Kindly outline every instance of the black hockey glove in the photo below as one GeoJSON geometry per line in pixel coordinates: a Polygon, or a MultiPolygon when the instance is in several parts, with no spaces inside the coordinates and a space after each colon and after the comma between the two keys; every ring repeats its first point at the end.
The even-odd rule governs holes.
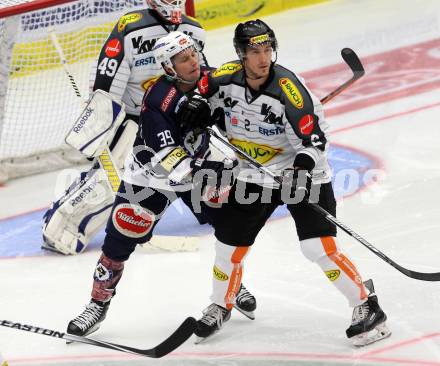
{"type": "Polygon", "coordinates": [[[176,119],[180,126],[184,131],[194,131],[195,135],[205,130],[207,126],[210,126],[211,109],[206,99],[198,94],[193,94],[180,104],[179,109],[176,115],[176,119]]]}
{"type": "Polygon", "coordinates": [[[209,207],[220,207],[223,202],[227,199],[232,186],[235,180],[234,169],[238,164],[237,160],[224,159],[222,162],[216,161],[209,161],[205,159],[194,159],[191,165],[193,169],[193,182],[195,187],[200,187],[200,199],[206,203],[209,207]]]}
{"type": "Polygon", "coordinates": [[[308,202],[309,197],[311,188],[312,182],[311,174],[306,170],[298,168],[291,168],[283,171],[281,178],[282,178],[283,182],[281,188],[281,198],[284,203],[291,204],[295,204],[304,203],[308,202]]]}
{"type": "Polygon", "coordinates": [[[233,169],[239,164],[237,160],[224,159],[223,161],[214,161],[203,159],[195,159],[191,162],[191,166],[193,173],[193,182],[196,184],[200,184],[214,186],[218,188],[222,186],[232,185],[235,180],[233,169]]]}

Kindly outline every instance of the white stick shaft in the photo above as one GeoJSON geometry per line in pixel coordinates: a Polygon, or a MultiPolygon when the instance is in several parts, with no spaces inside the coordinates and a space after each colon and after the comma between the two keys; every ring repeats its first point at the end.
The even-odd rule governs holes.
{"type": "Polygon", "coordinates": [[[81,94],[74,78],[69,68],[68,63],[58,39],[53,29],[52,28],[49,32],[50,37],[59,56],[65,72],[76,95],[80,98],[81,98],[81,94]]]}
{"type": "MultiPolygon", "coordinates": [[[[98,158],[101,167],[106,174],[107,182],[112,191],[116,194],[118,190],[120,183],[120,174],[117,169],[111,154],[110,150],[107,146],[103,151],[103,152],[98,158]]],[[[81,99],[81,94],[74,78],[71,72],[64,54],[63,50],[55,33],[52,28],[49,32],[50,37],[59,56],[65,72],[76,95],[81,99]]]]}

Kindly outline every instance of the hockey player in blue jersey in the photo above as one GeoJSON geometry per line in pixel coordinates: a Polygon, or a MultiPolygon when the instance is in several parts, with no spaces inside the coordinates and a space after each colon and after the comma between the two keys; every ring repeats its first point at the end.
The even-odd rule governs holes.
{"type": "MultiPolygon", "coordinates": [[[[103,90],[124,103],[126,113],[125,120],[108,140],[114,163],[117,168],[122,168],[125,159],[129,152],[138,128],[138,123],[143,96],[147,87],[162,73],[162,68],[154,59],[152,50],[159,38],[163,37],[172,31],[180,31],[191,36],[199,49],[200,64],[206,65],[207,63],[202,51],[205,43],[205,31],[195,19],[182,14],[182,9],[185,5],[185,0],[147,0],[148,8],[129,12],[119,19],[102,48],[96,62],[91,71],[90,79],[91,91],[103,90]]],[[[91,169],[81,174],[79,179],[72,184],[62,197],[55,201],[44,216],[43,229],[43,248],[67,255],[72,255],[81,253],[107,221],[115,195],[105,180],[98,176],[101,170],[96,160],[91,169]]],[[[196,213],[196,217],[200,223],[207,223],[207,217],[200,213],[196,213]]],[[[184,199],[186,205],[191,204],[184,199]]]]}
{"type": "Polygon", "coordinates": [[[151,239],[155,227],[163,214],[172,201],[185,195],[190,195],[198,189],[202,190],[206,184],[232,185],[233,181],[232,169],[237,163],[231,160],[217,161],[209,160],[208,142],[204,134],[197,135],[178,122],[186,119],[187,111],[192,108],[198,110],[198,118],[209,122],[210,108],[200,108],[198,98],[192,98],[190,104],[184,103],[187,99],[187,94],[193,91],[200,76],[200,66],[198,52],[192,38],[180,32],[171,32],[168,36],[161,38],[153,50],[155,58],[166,74],[158,79],[146,92],[142,102],[139,130],[131,152],[126,161],[124,176],[113,204],[100,257],[95,269],[91,301],[83,312],[69,323],[67,333],[83,336],[87,335],[98,329],[100,323],[104,320],[117,284],[121,278],[125,263],[137,245],[151,239]]]}

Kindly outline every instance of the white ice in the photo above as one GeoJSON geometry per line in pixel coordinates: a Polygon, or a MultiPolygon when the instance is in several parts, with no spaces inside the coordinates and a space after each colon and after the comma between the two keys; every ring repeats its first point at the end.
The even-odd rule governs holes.
{"type": "MultiPolygon", "coordinates": [[[[301,253],[291,217],[270,221],[260,233],[246,264],[244,282],[257,298],[256,320],[250,321],[235,312],[222,331],[205,344],[195,345],[192,339],[163,360],[151,360],[81,344],[66,345],[63,341],[0,327],[0,352],[14,365],[351,365],[440,365],[440,283],[414,280],[406,277],[344,233],[339,233],[339,243],[354,261],[365,278],[373,278],[380,302],[388,317],[388,324],[393,333],[390,338],[362,349],[354,349],[345,337],[345,330],[350,322],[351,308],[316,266],[308,262],[301,253]]],[[[440,92],[439,88],[328,118],[334,132],[332,141],[364,151],[380,160],[384,172],[378,181],[362,191],[339,202],[338,218],[404,267],[423,272],[440,272],[440,199],[439,195],[440,175],[440,92]]],[[[264,18],[274,28],[280,43],[279,62],[301,73],[340,62],[339,49],[348,46],[365,56],[440,38],[440,2],[436,0],[338,0],[264,18]]],[[[208,235],[204,239],[198,252],[150,255],[136,252],[129,261],[106,320],[94,337],[139,348],[148,348],[160,342],[187,316],[199,317],[203,308],[209,304],[214,236],[208,235]]],[[[89,300],[92,274],[99,252],[91,251],[75,257],[52,256],[0,259],[0,318],[63,331],[70,319],[78,314],[89,300]]],[[[10,182],[0,190],[0,218],[47,206],[53,198],[57,172],[10,182]]],[[[207,56],[213,65],[235,58],[231,42],[233,26],[208,33],[207,56]]]]}

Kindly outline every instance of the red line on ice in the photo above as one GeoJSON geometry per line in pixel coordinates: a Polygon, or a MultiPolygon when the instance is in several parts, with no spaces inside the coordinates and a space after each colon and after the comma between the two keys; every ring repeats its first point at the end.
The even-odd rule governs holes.
{"type": "Polygon", "coordinates": [[[440,333],[432,333],[402,341],[399,342],[391,345],[388,345],[384,347],[371,351],[365,353],[359,356],[360,358],[369,357],[372,355],[374,355],[392,350],[393,350],[407,346],[416,344],[417,343],[435,338],[440,336],[440,333]]]}
{"type": "Polygon", "coordinates": [[[378,119],[371,120],[363,122],[350,126],[349,126],[331,131],[330,134],[334,134],[354,129],[381,122],[414,113],[433,108],[438,107],[440,106],[440,102],[420,107],[402,112],[378,118],[378,119]]]}
{"type": "MultiPolygon", "coordinates": [[[[353,361],[372,361],[383,364],[394,364],[428,366],[440,366],[440,362],[425,360],[366,356],[365,357],[347,354],[338,354],[326,353],[322,354],[316,353],[299,353],[277,352],[250,352],[246,353],[240,352],[174,352],[167,356],[169,358],[192,360],[191,359],[205,360],[226,358],[227,360],[242,359],[260,359],[296,360],[301,361],[306,360],[321,360],[325,361],[330,360],[353,361]]],[[[11,363],[31,364],[35,363],[48,362],[83,360],[98,360],[102,361],[109,360],[119,360],[138,359],[142,357],[122,353],[118,355],[95,354],[70,356],[58,356],[35,358],[20,358],[10,359],[11,363]]]]}

